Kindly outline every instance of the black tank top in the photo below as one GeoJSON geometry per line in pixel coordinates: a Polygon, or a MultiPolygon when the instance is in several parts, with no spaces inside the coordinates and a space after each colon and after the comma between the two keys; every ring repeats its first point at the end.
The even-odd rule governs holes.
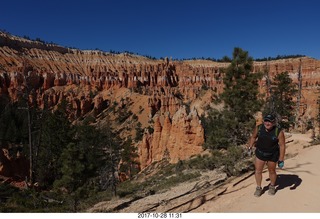
{"type": "MultiPolygon", "coordinates": [[[[262,151],[267,152],[272,152],[279,148],[279,144],[278,143],[279,141],[277,136],[275,132],[276,132],[276,128],[274,127],[269,131],[267,131],[264,125],[260,125],[262,126],[258,127],[258,136],[256,147],[262,151]]],[[[278,134],[279,132],[281,130],[278,130],[278,134]]]]}

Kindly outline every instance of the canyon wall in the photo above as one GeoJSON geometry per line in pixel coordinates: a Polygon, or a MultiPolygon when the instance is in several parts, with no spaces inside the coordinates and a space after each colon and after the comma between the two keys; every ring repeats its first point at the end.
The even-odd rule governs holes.
{"type": "MultiPolygon", "coordinates": [[[[30,104],[36,104],[42,108],[53,108],[64,99],[70,104],[69,117],[74,120],[93,111],[95,116],[103,111],[113,99],[105,95],[106,91],[111,94],[120,89],[126,89],[139,94],[149,101],[141,102],[141,108],[146,110],[148,119],[154,119],[154,131],[151,135],[147,131],[139,145],[140,162],[142,167],[168,156],[173,163],[186,159],[202,152],[201,146],[204,141],[203,129],[196,109],[191,109],[189,114],[182,103],[190,103],[198,98],[203,88],[211,90],[217,94],[223,92],[223,86],[221,69],[226,67],[230,64],[205,60],[173,61],[167,58],[160,60],[155,60],[132,54],[116,54],[92,50],[86,51],[61,47],[57,45],[50,45],[17,37],[0,32],[0,95],[6,95],[13,101],[23,97],[28,98],[30,104]]],[[[281,72],[287,71],[294,82],[298,82],[299,71],[302,81],[302,95],[299,116],[305,120],[317,117],[317,102],[320,77],[320,61],[309,57],[302,57],[261,62],[254,62],[253,72],[268,71],[270,79],[281,72]]],[[[260,92],[267,92],[266,77],[260,83],[260,92]]],[[[141,121],[145,128],[146,122],[141,121]]]]}

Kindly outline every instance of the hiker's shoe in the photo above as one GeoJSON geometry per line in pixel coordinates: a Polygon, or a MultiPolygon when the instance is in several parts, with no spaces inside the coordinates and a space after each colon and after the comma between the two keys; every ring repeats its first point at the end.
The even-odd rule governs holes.
{"type": "Polygon", "coordinates": [[[268,194],[271,195],[275,195],[276,191],[276,190],[275,186],[271,185],[269,185],[269,189],[268,194]]]}
{"type": "Polygon", "coordinates": [[[262,187],[257,186],[255,191],[254,196],[259,197],[262,195],[262,187]]]}

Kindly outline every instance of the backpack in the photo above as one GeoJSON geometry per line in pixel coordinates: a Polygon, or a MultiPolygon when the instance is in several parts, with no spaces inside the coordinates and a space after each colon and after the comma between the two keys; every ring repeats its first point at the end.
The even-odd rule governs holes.
{"type": "MultiPolygon", "coordinates": [[[[279,133],[281,129],[280,128],[278,125],[275,127],[275,137],[278,138],[279,133]]],[[[257,138],[258,136],[259,138],[261,127],[262,129],[263,124],[259,124],[261,125],[258,125],[257,129],[258,128],[257,138]]]]}

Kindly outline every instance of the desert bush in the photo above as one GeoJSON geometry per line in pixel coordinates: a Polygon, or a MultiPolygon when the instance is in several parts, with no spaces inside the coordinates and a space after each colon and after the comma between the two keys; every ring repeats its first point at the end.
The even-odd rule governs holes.
{"type": "Polygon", "coordinates": [[[243,171],[243,169],[247,169],[249,168],[242,165],[249,165],[246,163],[247,164],[242,164],[243,158],[243,154],[244,152],[242,148],[238,146],[233,146],[231,147],[230,147],[226,150],[212,150],[210,155],[202,155],[204,156],[199,155],[196,157],[187,161],[188,168],[194,169],[198,169],[209,170],[219,169],[226,173],[229,176],[236,176],[240,175],[243,171]]]}

